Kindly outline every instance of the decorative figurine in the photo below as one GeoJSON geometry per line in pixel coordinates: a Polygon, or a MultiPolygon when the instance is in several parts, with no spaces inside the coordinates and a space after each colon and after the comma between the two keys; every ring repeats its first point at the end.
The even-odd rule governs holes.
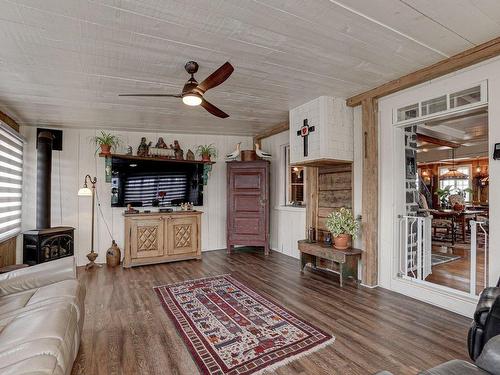
{"type": "Polygon", "coordinates": [[[162,137],[159,137],[158,142],[157,142],[155,147],[158,148],[166,148],[168,147],[166,143],[164,141],[162,137]]]}
{"type": "Polygon", "coordinates": [[[143,157],[148,156],[149,152],[149,147],[151,146],[152,142],[146,143],[146,137],[143,137],[142,136],[140,145],[138,146],[137,155],[143,157]]]}
{"type": "Polygon", "coordinates": [[[182,202],[180,207],[182,211],[192,211],[193,209],[193,203],[191,202],[184,202],[183,204],[182,202]]]}
{"type": "Polygon", "coordinates": [[[131,204],[127,204],[127,211],[126,209],[125,214],[134,214],[139,212],[139,210],[133,208],[131,204]]]}
{"type": "Polygon", "coordinates": [[[233,152],[226,154],[226,159],[236,160],[240,155],[241,149],[241,142],[240,142],[236,144],[236,148],[233,152]]]}
{"type": "Polygon", "coordinates": [[[195,156],[192,150],[190,149],[189,148],[186,154],[186,160],[195,160],[195,156]]]}
{"type": "Polygon", "coordinates": [[[260,146],[257,142],[255,145],[255,151],[257,155],[258,156],[263,159],[270,158],[273,156],[269,153],[260,149],[260,146]]]}
{"type": "Polygon", "coordinates": [[[183,150],[182,150],[178,141],[179,140],[174,140],[174,146],[170,145],[171,148],[174,149],[175,155],[175,159],[178,160],[184,160],[183,154],[183,150]]]}
{"type": "Polygon", "coordinates": [[[132,156],[131,155],[133,154],[133,150],[132,146],[129,145],[127,148],[127,150],[126,155],[132,156]]]}

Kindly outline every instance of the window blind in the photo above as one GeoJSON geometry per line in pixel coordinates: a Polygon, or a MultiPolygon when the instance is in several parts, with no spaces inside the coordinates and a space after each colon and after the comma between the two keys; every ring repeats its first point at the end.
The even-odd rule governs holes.
{"type": "Polygon", "coordinates": [[[15,236],[21,232],[21,216],[22,194],[23,151],[23,139],[13,130],[0,122],[0,242],[15,236]]]}
{"type": "Polygon", "coordinates": [[[142,206],[152,206],[153,199],[159,199],[160,206],[170,205],[173,199],[186,199],[188,178],[186,174],[182,173],[166,173],[158,175],[140,175],[128,176],[125,181],[125,195],[124,199],[126,204],[134,202],[142,202],[142,206]],[[160,197],[163,193],[164,197],[160,197]]]}

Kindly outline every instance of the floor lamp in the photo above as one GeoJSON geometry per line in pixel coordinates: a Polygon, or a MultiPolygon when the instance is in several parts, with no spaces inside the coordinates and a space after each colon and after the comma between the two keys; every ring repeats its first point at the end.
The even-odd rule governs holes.
{"type": "Polygon", "coordinates": [[[90,262],[86,266],[86,270],[90,269],[95,266],[99,266],[94,262],[98,256],[98,252],[97,254],[94,250],[94,227],[95,205],[95,186],[97,181],[96,177],[92,178],[88,173],[85,177],[83,187],[78,190],[78,196],[92,197],[92,212],[91,235],[91,251],[86,255],[90,262]],[[88,183],[90,183],[91,187],[88,187],[88,183]]]}

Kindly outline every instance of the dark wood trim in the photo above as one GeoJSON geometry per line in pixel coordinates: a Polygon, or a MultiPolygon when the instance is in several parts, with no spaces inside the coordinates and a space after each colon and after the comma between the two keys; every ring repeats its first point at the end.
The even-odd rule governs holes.
{"type": "Polygon", "coordinates": [[[19,126],[17,122],[9,116],[3,112],[0,111],[0,121],[1,121],[8,125],[12,128],[18,132],[19,132],[19,126]]]}
{"type": "Polygon", "coordinates": [[[288,121],[279,124],[261,133],[254,136],[253,141],[254,144],[258,143],[260,146],[261,144],[262,139],[267,138],[285,131],[289,130],[289,123],[288,121]]]}
{"type": "Polygon", "coordinates": [[[362,280],[365,285],[374,286],[378,284],[378,159],[378,103],[377,99],[369,98],[362,101],[362,124],[364,148],[363,158],[362,187],[362,236],[364,252],[362,258],[363,269],[362,276],[362,280]]]}
{"type": "Polygon", "coordinates": [[[500,55],[500,37],[496,38],[429,66],[406,75],[365,92],[354,96],[347,99],[347,105],[353,107],[362,104],[363,100],[370,98],[379,98],[407,88],[439,77],[478,63],[494,57],[500,55]]]}
{"type": "Polygon", "coordinates": [[[440,139],[434,137],[419,133],[417,133],[417,140],[420,141],[426,142],[428,143],[451,148],[457,148],[461,146],[460,144],[440,139]]]}

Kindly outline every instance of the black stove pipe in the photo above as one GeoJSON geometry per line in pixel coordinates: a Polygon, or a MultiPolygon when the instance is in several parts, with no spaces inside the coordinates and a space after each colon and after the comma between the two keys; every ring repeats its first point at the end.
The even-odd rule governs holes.
{"type": "Polygon", "coordinates": [[[46,229],[51,227],[51,181],[52,159],[53,135],[51,132],[43,131],[38,134],[37,157],[37,193],[36,216],[36,229],[46,229]]]}

